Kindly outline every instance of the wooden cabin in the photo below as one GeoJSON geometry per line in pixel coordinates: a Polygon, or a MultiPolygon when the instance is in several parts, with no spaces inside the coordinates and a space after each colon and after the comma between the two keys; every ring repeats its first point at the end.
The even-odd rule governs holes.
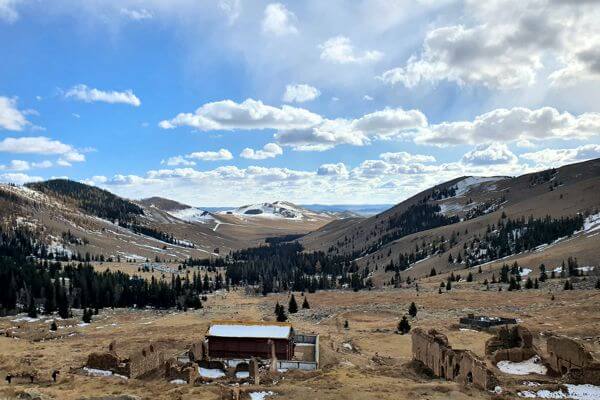
{"type": "Polygon", "coordinates": [[[210,326],[206,335],[209,358],[238,359],[247,359],[255,357],[269,360],[272,356],[272,347],[274,344],[277,360],[291,360],[294,355],[294,332],[291,324],[287,323],[269,322],[213,321],[210,326]]]}

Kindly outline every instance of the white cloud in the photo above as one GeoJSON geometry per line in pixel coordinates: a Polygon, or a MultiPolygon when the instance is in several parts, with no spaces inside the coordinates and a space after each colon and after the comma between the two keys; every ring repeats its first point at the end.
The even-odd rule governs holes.
{"type": "Polygon", "coordinates": [[[193,166],[197,164],[193,161],[187,159],[183,156],[174,156],[169,158],[161,161],[161,164],[169,166],[193,166]]]}
{"type": "Polygon", "coordinates": [[[0,174],[0,182],[13,183],[13,184],[22,185],[26,183],[40,181],[44,178],[37,176],[30,176],[26,174],[20,173],[7,173],[5,174],[0,174]]]}
{"type": "Polygon", "coordinates": [[[310,127],[321,122],[322,117],[305,109],[284,105],[280,108],[266,105],[259,101],[248,99],[241,103],[237,103],[231,100],[226,100],[204,104],[193,113],[181,113],[171,120],[163,120],[158,125],[164,129],[170,129],[180,126],[189,126],[202,131],[242,129],[290,129],[310,127]]]}
{"type": "Polygon", "coordinates": [[[32,169],[36,169],[49,168],[53,166],[52,162],[47,160],[39,162],[30,162],[22,160],[11,160],[10,164],[6,165],[0,165],[0,171],[27,171],[32,169]]]}
{"type": "Polygon", "coordinates": [[[567,112],[561,113],[552,107],[545,107],[533,110],[521,107],[509,109],[497,109],[478,116],[472,121],[446,122],[423,129],[415,136],[415,141],[420,144],[429,144],[441,146],[461,144],[473,144],[488,143],[497,141],[504,142],[520,140],[569,139],[586,139],[600,134],[600,113],[586,113],[578,115],[573,115],[567,112]]]}
{"type": "Polygon", "coordinates": [[[15,131],[20,131],[24,129],[29,123],[25,116],[25,112],[19,110],[16,106],[16,99],[12,99],[7,97],[0,96],[0,129],[3,129],[15,131]]]}
{"type": "Polygon", "coordinates": [[[569,84],[592,77],[600,78],[594,53],[598,47],[592,44],[600,42],[600,30],[596,21],[600,14],[591,2],[570,2],[562,7],[551,0],[536,0],[531,2],[513,1],[478,1],[472,0],[465,3],[466,21],[473,21],[469,24],[458,24],[436,27],[427,32],[420,54],[411,56],[404,66],[385,71],[379,78],[389,84],[400,83],[410,88],[424,81],[433,83],[444,80],[455,82],[461,85],[482,85],[490,88],[511,89],[527,87],[533,85],[546,68],[556,68],[550,60],[559,60],[564,66],[550,74],[549,79],[555,85],[569,84]],[[591,43],[592,47],[582,47],[591,43]]]}
{"type": "Polygon", "coordinates": [[[316,173],[321,176],[336,176],[343,177],[348,175],[348,169],[344,163],[338,163],[334,164],[324,164],[319,167],[316,173]]]}
{"type": "Polygon", "coordinates": [[[128,104],[137,107],[141,105],[140,99],[134,94],[132,90],[120,91],[105,91],[89,87],[83,84],[80,84],[73,87],[66,92],[65,97],[70,98],[74,98],[88,103],[93,102],[117,103],[128,104]]]}
{"type": "Polygon", "coordinates": [[[297,21],[296,16],[281,3],[272,3],[267,5],[264,11],[264,17],[262,21],[262,31],[266,34],[273,34],[277,36],[282,36],[292,34],[297,34],[298,30],[295,25],[297,21]]]}
{"type": "Polygon", "coordinates": [[[62,166],[71,166],[71,162],[81,162],[85,161],[85,155],[79,150],[68,144],[65,144],[57,140],[53,140],[46,137],[25,137],[15,138],[9,137],[0,141],[0,152],[14,153],[19,154],[29,154],[60,155],[57,165],[62,166]]]}
{"type": "Polygon", "coordinates": [[[121,8],[121,9],[120,13],[127,18],[136,21],[144,20],[153,18],[153,14],[145,8],[135,9],[121,8]]]}
{"type": "Polygon", "coordinates": [[[283,101],[288,103],[295,102],[299,103],[313,100],[317,98],[321,94],[319,90],[312,86],[305,84],[292,84],[286,85],[286,89],[282,99],[283,101]]]}
{"type": "Polygon", "coordinates": [[[0,20],[3,20],[8,23],[12,23],[16,21],[19,17],[19,15],[16,9],[16,5],[21,1],[19,0],[0,0],[0,20]]]}
{"type": "Polygon", "coordinates": [[[361,54],[357,53],[350,39],[344,36],[337,36],[329,39],[318,47],[321,49],[320,59],[330,62],[342,64],[375,62],[380,60],[383,56],[382,52],[374,50],[366,51],[361,54]]]}
{"type": "Polygon", "coordinates": [[[504,143],[492,143],[487,145],[478,145],[475,149],[468,152],[463,156],[462,161],[464,164],[471,165],[487,165],[510,164],[517,163],[518,160],[514,153],[512,153],[504,143]]]}
{"type": "Polygon", "coordinates": [[[388,152],[380,154],[380,158],[390,163],[395,164],[421,163],[430,163],[436,161],[435,157],[430,155],[414,154],[409,153],[405,152],[397,152],[393,153],[391,152],[388,152]]]}
{"type": "Polygon", "coordinates": [[[587,144],[576,148],[564,149],[545,149],[535,152],[525,153],[519,156],[523,159],[534,162],[536,168],[543,168],[558,167],[562,165],[598,158],[600,158],[600,145],[592,144],[587,144]]]}
{"type": "Polygon", "coordinates": [[[372,96],[368,95],[364,95],[363,98],[363,100],[368,101],[372,101],[375,99],[372,96]]]}
{"type": "Polygon", "coordinates": [[[210,151],[194,152],[187,155],[186,158],[191,159],[206,161],[216,161],[229,160],[233,159],[233,155],[229,150],[225,149],[221,149],[217,151],[210,151]]]}
{"type": "Polygon", "coordinates": [[[283,149],[278,145],[274,143],[267,143],[262,149],[256,150],[250,148],[246,148],[240,153],[240,157],[248,159],[260,160],[270,158],[274,158],[279,155],[283,155],[283,149]]]}

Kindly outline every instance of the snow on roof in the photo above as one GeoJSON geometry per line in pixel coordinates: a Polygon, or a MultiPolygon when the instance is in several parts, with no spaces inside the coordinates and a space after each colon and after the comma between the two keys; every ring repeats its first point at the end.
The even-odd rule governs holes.
{"type": "Polygon", "coordinates": [[[291,334],[292,329],[291,325],[283,324],[248,323],[238,322],[240,323],[213,323],[210,327],[207,336],[219,337],[242,338],[262,338],[287,339],[291,334]]]}

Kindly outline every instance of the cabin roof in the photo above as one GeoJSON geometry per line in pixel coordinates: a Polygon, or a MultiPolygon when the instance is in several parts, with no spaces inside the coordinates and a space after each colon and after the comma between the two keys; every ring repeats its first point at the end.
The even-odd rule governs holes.
{"type": "Polygon", "coordinates": [[[292,328],[291,324],[276,323],[270,322],[253,322],[231,321],[216,321],[210,324],[207,336],[212,337],[243,338],[281,339],[288,339],[292,333],[292,328]]]}

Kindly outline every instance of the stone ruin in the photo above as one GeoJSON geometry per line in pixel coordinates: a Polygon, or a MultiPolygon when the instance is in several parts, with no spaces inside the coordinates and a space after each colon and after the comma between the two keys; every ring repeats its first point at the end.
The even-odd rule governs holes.
{"type": "Polygon", "coordinates": [[[497,378],[487,366],[485,362],[472,352],[468,350],[461,350],[453,349],[449,344],[446,336],[432,329],[427,332],[419,328],[415,328],[412,332],[412,351],[414,359],[424,364],[435,376],[450,380],[455,381],[464,385],[471,385],[483,390],[493,390],[498,384],[497,378]]]}
{"type": "Polygon", "coordinates": [[[576,340],[568,337],[555,335],[548,338],[546,344],[547,359],[546,360],[552,370],[561,375],[567,380],[574,383],[600,385],[600,361],[594,357],[593,353],[586,349],[584,345],[576,340]]]}
{"type": "Polygon", "coordinates": [[[112,341],[110,344],[107,352],[97,352],[89,354],[86,366],[89,368],[112,371],[114,373],[126,376],[130,378],[136,378],[156,370],[164,365],[164,354],[157,347],[154,343],[144,347],[124,357],[119,356],[116,342],[112,341]]]}
{"type": "Polygon", "coordinates": [[[537,354],[533,345],[533,336],[527,328],[520,326],[504,326],[497,329],[495,336],[487,340],[485,346],[485,354],[492,360],[494,364],[505,360],[513,362],[521,362],[529,359],[537,354]]]}

